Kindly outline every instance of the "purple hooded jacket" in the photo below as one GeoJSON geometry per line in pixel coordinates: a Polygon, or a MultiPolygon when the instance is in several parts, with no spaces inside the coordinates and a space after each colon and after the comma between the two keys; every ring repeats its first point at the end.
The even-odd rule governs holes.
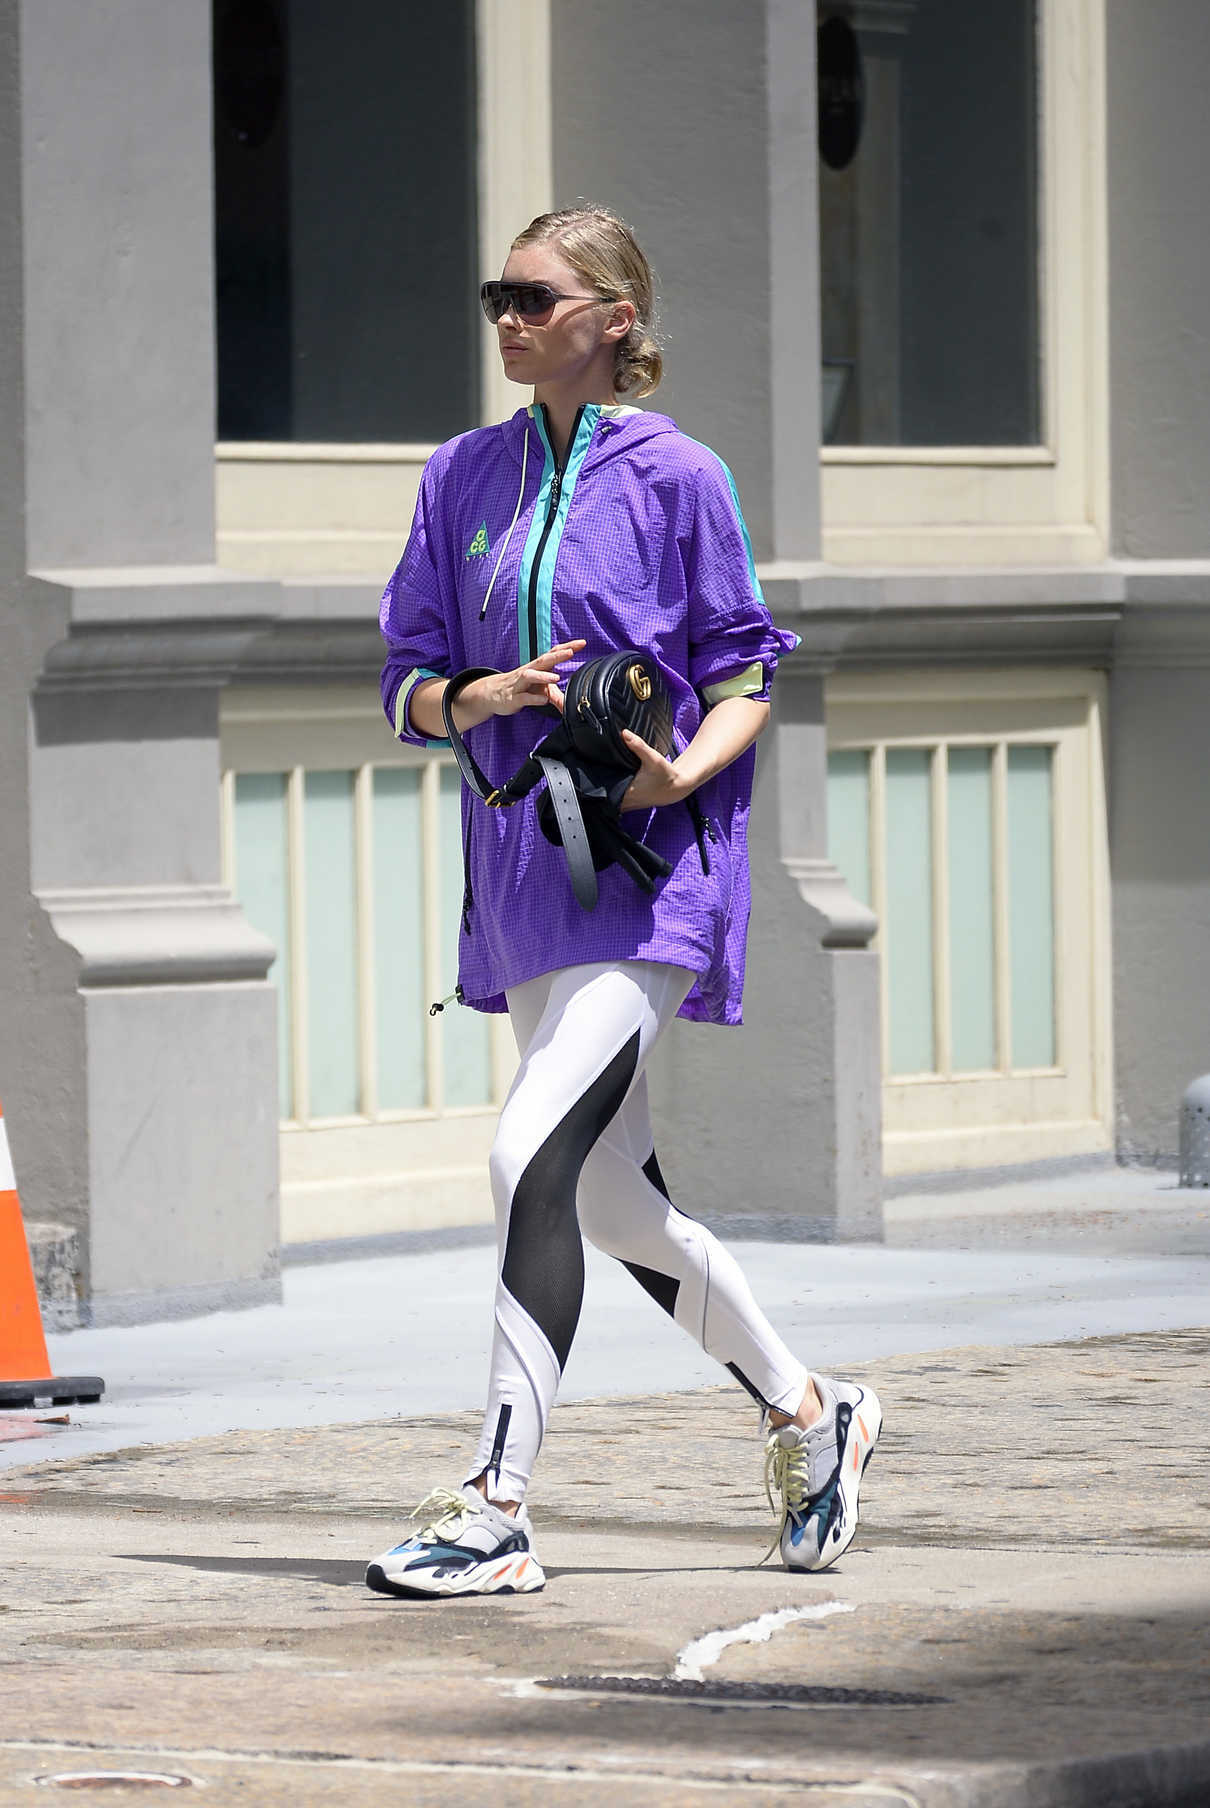
{"type": "MultiPolygon", "coordinates": [[[[686,745],[710,704],[731,693],[765,699],[779,657],[798,642],[773,626],[760,589],[733,479],[719,458],[659,413],[589,404],[578,415],[561,471],[556,464],[543,408],[522,408],[507,422],[465,433],[440,447],[425,467],[409,542],[384,594],[380,620],[388,654],[381,677],[384,708],[400,740],[435,747],[411,727],[407,703],[417,683],[474,665],[510,670],[561,641],[584,638],[583,662],[627,645],[652,651],[673,693],[677,747],[686,745]]],[[[705,874],[690,812],[682,805],[626,814],[624,824],[673,864],[650,898],[616,865],[602,871],[596,910],[584,911],[573,895],[562,850],[548,843],[536,824],[536,791],[513,809],[486,810],[463,786],[462,814],[469,880],[460,939],[459,982],[464,1002],[486,1012],[506,1009],[505,990],[546,972],[580,963],[636,959],[683,965],[698,976],[679,1014],[700,1021],[739,1024],[749,903],[747,833],[755,751],[751,749],[696,792],[706,822],[709,874],[705,874]]],[[[551,725],[543,713],[527,709],[467,731],[467,744],[493,783],[504,783],[551,725]]]]}

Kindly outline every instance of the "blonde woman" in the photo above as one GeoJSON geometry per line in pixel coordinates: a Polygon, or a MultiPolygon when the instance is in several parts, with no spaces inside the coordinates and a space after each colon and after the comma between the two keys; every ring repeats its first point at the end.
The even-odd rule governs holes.
{"type": "Polygon", "coordinates": [[[649,896],[618,866],[601,871],[598,908],[586,911],[573,895],[561,850],[540,833],[532,797],[514,809],[485,809],[463,788],[465,872],[457,998],[467,1008],[509,1012],[521,1059],[489,1159],[500,1256],[487,1410],[478,1448],[461,1488],[437,1488],[417,1510],[419,1530],[369,1564],[369,1587],[405,1596],[534,1591],[544,1585],[524,1496],[578,1321],[583,1289],[582,1235],[625,1264],[642,1288],[741,1383],[761,1407],[768,1486],[780,1496],[782,1560],[792,1569],[822,1569],[846,1549],[857,1526],[859,1484],[882,1424],[871,1390],[807,1372],[762,1315],[734,1259],[699,1222],[669,1200],[653,1147],[644,1071],[654,1045],[676,1016],[729,1026],[740,1022],[749,897],[746,833],[757,741],[779,657],[797,643],[772,625],[756,576],[735,486],[724,463],[664,416],[632,406],[660,382],[652,272],[629,227],[606,209],[585,207],[539,216],[514,241],[500,280],[483,283],[482,298],[508,376],[534,393],[509,421],[462,435],[438,449],[425,469],[411,537],[382,602],[384,708],[399,738],[422,746],[443,739],[442,695],[451,676],[484,667],[452,703],[454,725],[489,774],[512,774],[534,747],[571,671],[588,658],[633,646],[657,659],[671,692],[676,732],[670,759],[629,735],[638,768],[622,802],[627,828],[667,863],[668,874],[649,896]]]}

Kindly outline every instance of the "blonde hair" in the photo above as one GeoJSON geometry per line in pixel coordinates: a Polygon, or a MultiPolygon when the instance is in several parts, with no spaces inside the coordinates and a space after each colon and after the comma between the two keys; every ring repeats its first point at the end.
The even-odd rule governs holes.
{"type": "Polygon", "coordinates": [[[539,215],[511,242],[514,250],[529,244],[553,243],[559,254],[593,292],[607,298],[630,300],[636,309],[636,319],[615,352],[613,383],[617,395],[647,396],[657,388],[663,373],[663,359],[656,335],[654,272],[628,224],[605,207],[588,204],[539,215]]]}

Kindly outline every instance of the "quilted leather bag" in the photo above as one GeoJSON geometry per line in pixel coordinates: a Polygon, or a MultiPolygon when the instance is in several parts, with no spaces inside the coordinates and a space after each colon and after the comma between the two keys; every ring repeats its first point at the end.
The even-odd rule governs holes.
{"type": "MultiPolygon", "coordinates": [[[[622,729],[629,729],[667,758],[673,749],[673,714],[670,694],[657,662],[643,650],[624,649],[588,662],[568,679],[559,724],[538,745],[504,785],[493,787],[467,748],[453,721],[452,706],[463,687],[478,677],[492,675],[493,668],[469,668],[451,679],[442,697],[445,730],[466,783],[474,795],[491,808],[513,807],[544,780],[546,788],[538,804],[538,823],[549,841],[563,847],[575,897],[586,910],[598,903],[597,873],[616,861],[647,894],[672,870],[669,863],[621,826],[619,806],[640,763],[622,740],[622,729]]],[[[689,803],[705,871],[709,871],[701,815],[692,797],[689,803]]]]}

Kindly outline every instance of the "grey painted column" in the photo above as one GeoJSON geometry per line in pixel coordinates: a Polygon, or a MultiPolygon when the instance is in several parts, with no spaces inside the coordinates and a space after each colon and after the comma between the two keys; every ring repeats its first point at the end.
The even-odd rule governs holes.
{"type": "MultiPolygon", "coordinates": [[[[774,614],[788,626],[801,610],[819,558],[819,346],[814,11],[792,0],[745,7],[718,0],[694,7],[691,27],[682,9],[645,7],[632,0],[602,10],[554,0],[553,42],[555,205],[586,197],[614,206],[631,220],[660,271],[669,379],[652,403],[716,449],[735,471],[758,562],[778,575],[765,585],[774,614]]],[[[875,919],[854,902],[827,857],[824,671],[797,658],[788,662],[778,680],[773,724],[761,742],[752,830],[753,913],[743,1030],[726,1032],[679,1025],[651,1076],[664,1173],[688,1211],[792,1218],[813,1235],[876,1236],[881,1232],[880,1070],[876,958],[867,950],[875,919]]]]}
{"type": "Polygon", "coordinates": [[[0,0],[0,360],[4,647],[0,821],[9,855],[0,882],[0,1086],[26,1215],[61,1221],[77,1233],[84,1314],[101,1323],[277,1297],[275,1028],[268,945],[248,928],[219,879],[217,693],[243,648],[276,606],[276,586],[236,581],[213,567],[213,301],[208,7],[147,0],[0,0]]]}
{"type": "Polygon", "coordinates": [[[1119,1150],[1125,1159],[1176,1164],[1180,1097],[1189,1081],[1210,1067],[1210,792],[1204,778],[1210,763],[1210,368],[1210,229],[1205,176],[1210,160],[1210,123],[1203,94],[1210,61],[1210,10],[1199,0],[1172,0],[1156,13],[1113,0],[1106,6],[1110,474],[1113,550],[1127,565],[1129,600],[1118,637],[1110,698],[1110,843],[1113,898],[1115,1033],[1119,1150]]]}

